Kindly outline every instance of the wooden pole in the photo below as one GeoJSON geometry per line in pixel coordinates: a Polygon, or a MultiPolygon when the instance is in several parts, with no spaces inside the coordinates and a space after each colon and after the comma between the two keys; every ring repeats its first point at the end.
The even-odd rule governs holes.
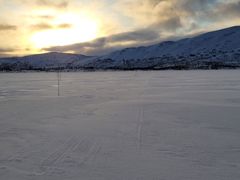
{"type": "Polygon", "coordinates": [[[60,96],[60,69],[58,68],[57,74],[58,88],[58,96],[60,96]]]}

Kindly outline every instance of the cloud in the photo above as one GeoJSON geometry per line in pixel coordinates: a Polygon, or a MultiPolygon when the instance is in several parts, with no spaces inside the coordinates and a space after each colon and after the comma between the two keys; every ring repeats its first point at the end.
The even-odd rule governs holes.
{"type": "Polygon", "coordinates": [[[235,18],[239,19],[240,13],[240,0],[239,1],[230,3],[225,3],[223,2],[218,4],[214,10],[212,11],[210,11],[209,15],[211,19],[215,19],[219,21],[220,20],[229,20],[229,18],[235,18]]]}
{"type": "Polygon", "coordinates": [[[4,24],[0,24],[0,31],[4,31],[15,30],[17,29],[17,26],[13,25],[4,24]]]}
{"type": "Polygon", "coordinates": [[[58,46],[47,48],[42,49],[46,51],[51,51],[64,52],[71,51],[76,53],[80,53],[88,55],[97,55],[98,53],[103,54],[110,52],[113,50],[116,50],[120,48],[124,48],[129,46],[133,46],[141,44],[148,44],[154,42],[156,42],[160,37],[158,32],[153,30],[141,29],[141,30],[126,32],[112,35],[107,37],[99,38],[89,42],[72,44],[73,45],[62,46],[58,46]]]}
{"type": "Polygon", "coordinates": [[[51,29],[54,27],[52,25],[45,23],[41,23],[37,24],[31,25],[31,30],[35,31],[39,31],[44,30],[51,29]]]}
{"type": "Polygon", "coordinates": [[[40,15],[38,16],[33,16],[30,18],[35,18],[43,20],[51,20],[55,18],[54,16],[48,15],[40,15]]]}
{"type": "Polygon", "coordinates": [[[8,53],[13,52],[17,49],[7,48],[0,48],[0,53],[8,53]]]}
{"type": "Polygon", "coordinates": [[[71,24],[63,23],[64,24],[59,24],[57,27],[57,28],[62,29],[68,29],[72,27],[72,25],[71,24]]]}
{"type": "Polygon", "coordinates": [[[124,42],[129,41],[138,42],[142,42],[154,40],[157,38],[159,38],[159,36],[158,32],[154,31],[155,30],[142,29],[140,30],[129,32],[122,33],[110,36],[107,39],[108,42],[124,42]]]}
{"type": "MultiPolygon", "coordinates": [[[[65,13],[82,14],[88,15],[97,21],[99,30],[98,35],[103,37],[84,43],[77,43],[72,45],[62,46],[57,46],[43,49],[49,51],[60,51],[64,52],[71,51],[78,53],[93,54],[101,54],[125,47],[146,45],[165,40],[188,36],[230,26],[240,25],[240,0],[149,0],[95,0],[91,1],[81,0],[8,0],[8,1],[0,0],[2,16],[2,22],[6,22],[8,25],[0,25],[0,31],[9,31],[3,33],[7,36],[0,37],[2,42],[8,41],[10,45],[14,47],[9,33],[21,38],[21,32],[24,40],[21,44],[27,44],[25,40],[33,33],[37,31],[64,29],[74,28],[70,21],[58,21],[57,16],[65,13]],[[23,33],[27,31],[17,31],[28,27],[31,32],[28,34],[23,33]],[[53,24],[57,22],[64,24],[53,24]],[[8,23],[17,25],[18,26],[10,25],[8,23]],[[14,16],[8,16],[9,13],[14,16]]],[[[82,34],[76,34],[74,36],[81,36],[82,34]]]]}
{"type": "Polygon", "coordinates": [[[193,16],[197,16],[203,14],[204,14],[209,11],[213,9],[211,8],[215,8],[213,7],[221,1],[219,0],[184,0],[180,2],[177,5],[178,10],[183,11],[185,14],[193,16]]]}
{"type": "Polygon", "coordinates": [[[148,28],[157,29],[159,29],[161,31],[175,31],[180,28],[182,28],[183,24],[182,25],[181,18],[178,16],[172,16],[174,17],[170,17],[165,19],[161,21],[156,22],[150,25],[148,28]]]}
{"type": "Polygon", "coordinates": [[[40,24],[35,24],[30,26],[31,30],[34,31],[40,31],[52,29],[68,29],[72,27],[72,25],[70,24],[65,23],[56,25],[52,25],[47,23],[38,23],[40,24]]]}
{"type": "Polygon", "coordinates": [[[68,7],[68,5],[69,5],[67,1],[62,1],[58,2],[51,0],[38,0],[36,1],[37,5],[47,7],[52,7],[60,9],[64,9],[68,7]]]}
{"type": "Polygon", "coordinates": [[[18,49],[8,48],[0,48],[0,58],[12,56],[12,54],[18,49]]]}
{"type": "Polygon", "coordinates": [[[132,23],[135,23],[137,27],[153,27],[159,28],[160,31],[164,33],[169,33],[169,29],[172,33],[179,32],[185,33],[190,31],[195,31],[200,28],[202,29],[200,30],[207,29],[211,30],[215,28],[212,27],[220,27],[224,24],[231,24],[232,19],[239,19],[240,10],[240,0],[229,0],[227,1],[219,0],[158,0],[122,0],[117,3],[115,9],[123,14],[132,20],[132,23]]]}
{"type": "Polygon", "coordinates": [[[190,37],[197,34],[216,29],[225,27],[230,21],[235,23],[234,19],[239,19],[240,11],[240,0],[232,0],[227,2],[220,0],[142,0],[123,0],[117,2],[115,5],[121,14],[130,19],[136,30],[112,35],[96,39],[92,41],[84,43],[80,43],[64,46],[58,46],[42,49],[46,51],[55,51],[66,52],[68,51],[90,55],[95,55],[107,53],[119,49],[127,47],[147,45],[167,40],[173,40],[180,39],[180,37],[190,37]]]}

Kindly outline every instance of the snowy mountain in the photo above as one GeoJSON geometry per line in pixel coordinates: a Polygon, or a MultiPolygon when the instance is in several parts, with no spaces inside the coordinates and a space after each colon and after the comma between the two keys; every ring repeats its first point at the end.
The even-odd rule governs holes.
{"type": "Polygon", "coordinates": [[[104,68],[143,69],[150,69],[187,68],[185,69],[194,68],[215,68],[212,66],[227,67],[231,68],[240,66],[240,26],[235,26],[237,27],[233,27],[204,34],[198,36],[193,38],[184,39],[177,41],[168,41],[164,42],[154,45],[146,47],[142,47],[128,48],[111,53],[105,56],[100,57],[92,60],[83,66],[87,67],[98,68],[104,68]]]}
{"type": "Polygon", "coordinates": [[[240,68],[240,26],[239,26],[229,28],[203,34],[196,37],[174,41],[166,41],[152,46],[128,48],[122,50],[116,51],[104,56],[93,57],[75,54],[57,53],[56,52],[30,56],[13,58],[6,58],[0,59],[0,70],[14,70],[37,69],[42,70],[55,69],[60,67],[66,69],[205,69],[228,68],[240,68]]]}
{"type": "Polygon", "coordinates": [[[122,59],[141,59],[146,58],[157,57],[165,55],[183,55],[196,54],[200,52],[208,52],[214,50],[229,51],[240,48],[240,26],[208,33],[192,38],[184,39],[176,42],[172,41],[162,42],[162,43],[147,47],[129,48],[120,51],[114,52],[105,57],[119,60],[122,59]]]}
{"type": "Polygon", "coordinates": [[[36,70],[36,69],[43,70],[53,69],[64,68],[71,68],[73,64],[73,63],[77,63],[79,61],[90,58],[90,56],[88,56],[76,54],[62,53],[53,52],[49,53],[35,55],[32,55],[23,57],[19,57],[5,58],[0,59],[0,69],[6,70],[10,69],[15,70],[31,69],[36,70]]]}

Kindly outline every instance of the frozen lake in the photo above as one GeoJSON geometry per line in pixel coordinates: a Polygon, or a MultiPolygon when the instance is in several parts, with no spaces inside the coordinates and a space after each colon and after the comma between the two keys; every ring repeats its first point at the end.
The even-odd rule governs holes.
{"type": "Polygon", "coordinates": [[[57,96],[57,73],[20,73],[12,74],[4,73],[0,74],[0,180],[7,180],[240,180],[240,70],[222,70],[220,71],[167,71],[95,72],[61,73],[61,80],[60,97],[57,96]]]}

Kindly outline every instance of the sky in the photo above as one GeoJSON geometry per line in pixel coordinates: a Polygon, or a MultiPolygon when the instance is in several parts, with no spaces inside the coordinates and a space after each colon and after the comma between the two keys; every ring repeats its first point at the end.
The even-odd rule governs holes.
{"type": "Polygon", "coordinates": [[[168,40],[177,40],[186,37],[191,37],[198,34],[228,27],[240,25],[240,0],[0,0],[0,56],[19,56],[50,52],[58,52],[75,53],[89,55],[102,55],[120,49],[127,47],[148,45],[168,40]]]}

